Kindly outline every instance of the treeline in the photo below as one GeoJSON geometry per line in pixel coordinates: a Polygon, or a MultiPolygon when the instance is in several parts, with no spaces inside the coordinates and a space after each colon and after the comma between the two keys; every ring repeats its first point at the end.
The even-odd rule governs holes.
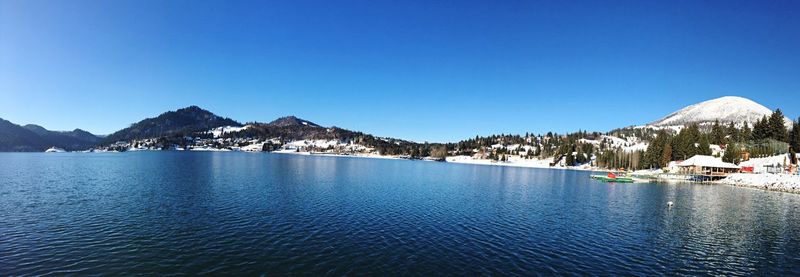
{"type": "MultiPolygon", "coordinates": [[[[604,134],[597,132],[578,131],[573,133],[561,134],[550,132],[543,135],[536,135],[529,133],[522,135],[508,135],[504,134],[487,136],[483,137],[477,136],[474,138],[460,141],[452,146],[451,152],[455,155],[473,155],[473,149],[491,149],[493,145],[501,144],[504,145],[520,145],[515,149],[511,150],[504,148],[493,149],[492,153],[487,153],[490,157],[498,160],[502,159],[503,155],[521,155],[527,158],[538,158],[560,156],[569,153],[578,152],[582,153],[584,157],[591,157],[595,150],[592,144],[581,145],[578,140],[585,139],[594,140],[599,138],[604,134]]],[[[584,159],[575,162],[584,163],[584,159]]]]}
{"type": "MultiPolygon", "coordinates": [[[[224,134],[222,138],[246,138],[266,140],[273,139],[277,139],[284,143],[296,140],[336,140],[345,143],[352,143],[373,148],[382,155],[397,155],[406,156],[410,158],[434,157],[444,159],[447,154],[447,146],[443,144],[431,143],[419,143],[403,140],[390,138],[378,137],[360,132],[334,127],[327,128],[313,125],[291,125],[281,126],[273,124],[248,123],[251,127],[238,132],[224,134]]],[[[315,151],[323,151],[328,149],[309,149],[315,151]]]]}
{"type": "Polygon", "coordinates": [[[631,153],[625,151],[604,135],[613,135],[624,138],[629,137],[652,136],[647,129],[631,130],[618,129],[607,133],[581,131],[564,134],[549,132],[543,135],[536,135],[529,133],[522,135],[495,135],[482,137],[478,135],[474,138],[457,142],[452,152],[455,155],[474,155],[473,150],[478,149],[480,155],[483,150],[486,158],[502,161],[507,160],[508,155],[518,155],[523,158],[552,159],[553,163],[563,161],[565,165],[571,166],[590,163],[595,156],[598,167],[625,167],[638,166],[638,153],[631,153]],[[491,148],[495,144],[510,145],[520,145],[512,150],[504,148],[491,148]]]}

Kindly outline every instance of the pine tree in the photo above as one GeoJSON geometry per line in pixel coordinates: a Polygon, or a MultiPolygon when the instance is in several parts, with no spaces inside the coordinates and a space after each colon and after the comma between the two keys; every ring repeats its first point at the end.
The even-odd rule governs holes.
{"type": "Polygon", "coordinates": [[[769,118],[768,123],[769,137],[776,140],[786,142],[788,141],[788,135],[787,130],[785,125],[784,116],[780,109],[776,109],[769,118]]]}
{"type": "Polygon", "coordinates": [[[701,135],[697,152],[698,155],[710,155],[712,154],[712,150],[710,149],[710,145],[708,136],[706,135],[701,135]]]}
{"type": "Polygon", "coordinates": [[[740,162],[741,154],[740,150],[740,146],[736,144],[730,144],[727,148],[722,158],[723,161],[726,162],[737,164],[740,162]]]}
{"type": "Polygon", "coordinates": [[[721,126],[719,121],[715,120],[714,124],[712,127],[710,142],[710,143],[718,145],[724,145],[725,143],[726,132],[723,126],[721,126]]]}
{"type": "Polygon", "coordinates": [[[753,128],[752,133],[752,139],[755,140],[761,140],[768,139],[770,136],[769,126],[768,119],[765,115],[763,118],[756,122],[753,128]]]}
{"type": "Polygon", "coordinates": [[[752,130],[747,122],[744,122],[741,130],[739,136],[739,141],[744,142],[749,141],[754,139],[753,137],[752,130]]]}
{"type": "Polygon", "coordinates": [[[672,154],[672,147],[670,143],[666,143],[663,150],[660,162],[660,165],[663,167],[667,166],[671,160],[672,154]]]}
{"type": "Polygon", "coordinates": [[[793,122],[792,127],[790,139],[790,142],[799,153],[800,151],[800,118],[798,118],[798,120],[793,122]]]}
{"type": "MultiPolygon", "coordinates": [[[[795,153],[800,152],[800,118],[798,118],[798,120],[793,122],[792,129],[790,133],[789,138],[790,149],[792,153],[795,153]]],[[[796,163],[796,154],[794,159],[792,161],[796,163]]]]}
{"type": "Polygon", "coordinates": [[[653,168],[657,168],[661,167],[660,164],[661,157],[663,150],[663,146],[661,143],[661,139],[658,135],[648,146],[648,148],[646,149],[643,162],[645,167],[653,168]]]}
{"type": "Polygon", "coordinates": [[[740,140],[739,130],[736,128],[734,123],[730,122],[726,130],[728,138],[728,143],[735,142],[739,142],[740,140]]]}
{"type": "Polygon", "coordinates": [[[677,136],[673,139],[672,148],[673,160],[684,160],[698,154],[698,148],[694,145],[699,142],[700,135],[699,128],[698,124],[691,124],[681,130],[677,136]]]}
{"type": "Polygon", "coordinates": [[[671,144],[671,149],[672,155],[671,160],[684,160],[687,155],[687,150],[684,143],[685,137],[680,131],[672,140],[670,144],[671,144]]]}
{"type": "Polygon", "coordinates": [[[671,158],[671,147],[670,145],[671,141],[670,134],[665,130],[660,130],[656,135],[656,137],[652,140],[648,146],[647,150],[645,151],[644,156],[642,163],[642,167],[647,168],[660,168],[664,166],[668,163],[671,158]],[[666,158],[666,163],[664,160],[664,153],[666,150],[666,148],[669,148],[669,153],[666,158]]]}

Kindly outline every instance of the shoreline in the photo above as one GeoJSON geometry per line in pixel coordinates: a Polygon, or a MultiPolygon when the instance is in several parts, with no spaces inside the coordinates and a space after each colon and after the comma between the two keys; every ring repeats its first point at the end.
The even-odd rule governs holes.
{"type": "MultiPolygon", "coordinates": [[[[397,156],[372,155],[347,155],[331,153],[316,153],[308,152],[286,151],[281,151],[279,150],[277,151],[266,152],[266,153],[275,154],[299,155],[312,156],[335,157],[344,157],[359,158],[380,159],[401,160],[405,159],[397,156]]],[[[249,152],[252,153],[260,153],[258,152],[249,152]]],[[[240,151],[243,152],[248,152],[246,151],[240,151]]]]}
{"type": "Polygon", "coordinates": [[[513,167],[524,168],[552,169],[563,170],[588,171],[610,171],[608,170],[594,167],[584,166],[567,167],[555,166],[549,166],[549,160],[533,159],[519,159],[508,162],[503,162],[485,159],[476,159],[466,156],[450,156],[445,159],[446,163],[480,165],[513,167]]]}
{"type": "Polygon", "coordinates": [[[731,185],[729,186],[758,189],[768,191],[783,192],[796,194],[800,194],[800,175],[778,174],[749,174],[737,173],[731,175],[727,178],[715,182],[716,184],[731,185]]]}

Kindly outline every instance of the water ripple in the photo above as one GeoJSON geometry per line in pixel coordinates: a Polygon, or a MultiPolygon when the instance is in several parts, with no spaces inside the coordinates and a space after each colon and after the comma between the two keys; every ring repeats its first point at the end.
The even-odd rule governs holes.
{"type": "Polygon", "coordinates": [[[402,161],[239,153],[139,153],[111,154],[0,154],[0,275],[383,275],[718,275],[799,275],[800,267],[800,196],[719,186],[624,184],[609,185],[590,181],[585,172],[578,172],[402,161]],[[668,200],[676,203],[670,210],[663,206],[668,200]]]}

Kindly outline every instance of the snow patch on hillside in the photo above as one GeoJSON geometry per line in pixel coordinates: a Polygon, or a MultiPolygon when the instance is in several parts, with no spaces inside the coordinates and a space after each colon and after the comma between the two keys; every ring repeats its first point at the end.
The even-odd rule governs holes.
{"type": "Polygon", "coordinates": [[[248,129],[252,127],[251,125],[247,125],[242,127],[230,126],[224,126],[215,128],[208,131],[206,132],[212,134],[214,138],[217,138],[222,136],[227,133],[233,133],[248,129]]]}
{"type": "Polygon", "coordinates": [[[621,149],[626,152],[630,152],[643,151],[647,149],[648,145],[646,142],[642,142],[639,138],[633,137],[620,138],[615,136],[604,135],[597,139],[593,140],[587,139],[579,139],[579,143],[592,144],[599,147],[603,143],[610,148],[621,149]]]}

